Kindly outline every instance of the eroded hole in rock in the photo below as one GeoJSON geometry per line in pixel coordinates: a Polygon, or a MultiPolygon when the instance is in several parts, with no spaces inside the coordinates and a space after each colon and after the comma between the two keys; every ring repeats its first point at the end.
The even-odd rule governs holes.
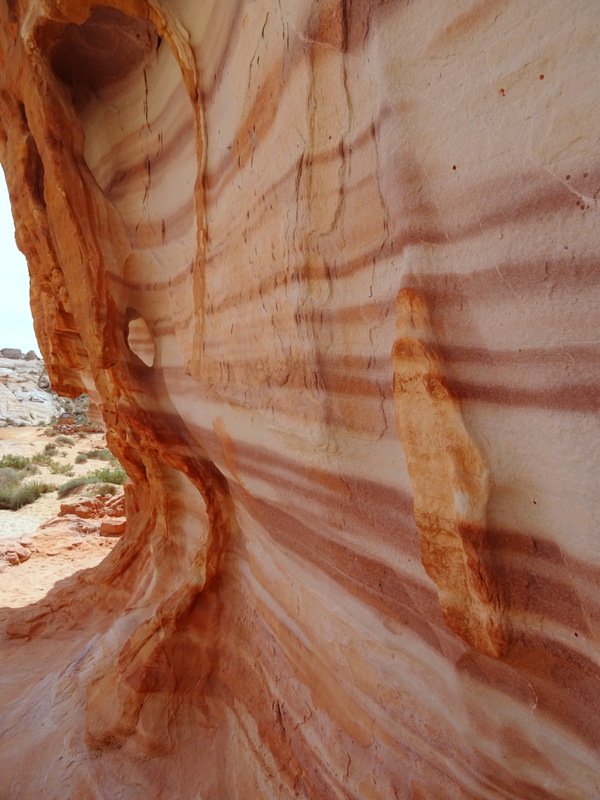
{"type": "Polygon", "coordinates": [[[55,32],[56,41],[50,50],[50,60],[53,71],[61,81],[69,87],[75,107],[82,107],[92,94],[97,95],[103,87],[121,80],[140,66],[157,47],[159,39],[155,26],[150,21],[133,18],[114,8],[99,5],[94,7],[87,21],[80,25],[72,23],[63,26],[55,32]]]}
{"type": "Polygon", "coordinates": [[[153,336],[147,323],[137,312],[132,309],[128,309],[127,316],[127,343],[130,349],[146,366],[151,367],[154,365],[156,351],[153,336]]]}

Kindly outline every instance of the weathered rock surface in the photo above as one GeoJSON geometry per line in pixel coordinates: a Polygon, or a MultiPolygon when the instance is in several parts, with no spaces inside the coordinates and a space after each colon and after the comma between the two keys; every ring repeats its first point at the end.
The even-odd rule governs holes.
{"type": "Polygon", "coordinates": [[[44,601],[9,614],[1,659],[0,797],[209,799],[286,798],[579,800],[600,794],[600,568],[598,479],[600,154],[593,112],[600,100],[596,69],[600,24],[597,3],[341,0],[118,2],[4,0],[0,4],[0,151],[16,216],[17,240],[29,259],[36,330],[54,389],[71,397],[87,390],[108,425],[110,445],[128,469],[127,531],[101,565],[59,585],[44,601]]]}
{"type": "Polygon", "coordinates": [[[7,539],[2,539],[0,542],[0,573],[10,566],[16,566],[30,558],[31,552],[29,540],[7,539]]]}
{"type": "Polygon", "coordinates": [[[120,517],[125,515],[124,494],[119,494],[115,497],[108,495],[100,495],[93,497],[79,496],[67,502],[61,503],[58,516],[63,516],[73,514],[82,518],[97,518],[106,516],[111,517],[120,517]]]}
{"type": "MultiPolygon", "coordinates": [[[[43,363],[32,350],[23,356],[20,350],[4,348],[0,353],[4,354],[0,359],[0,427],[11,426],[20,427],[46,425],[53,419],[60,419],[68,409],[76,412],[75,416],[79,421],[88,414],[88,397],[84,394],[74,402],[59,396],[53,391],[43,363]]],[[[99,426],[84,426],[77,424],[71,414],[61,428],[69,427],[69,422],[73,431],[80,430],[99,431],[99,426]]],[[[72,432],[65,429],[60,432],[72,432]]]]}
{"type": "Polygon", "coordinates": [[[79,496],[60,504],[60,513],[40,526],[42,530],[58,527],[65,528],[65,523],[70,532],[75,535],[84,535],[97,534],[101,536],[114,537],[122,535],[126,529],[126,524],[124,495],[121,493],[113,497],[109,495],[92,497],[79,496]]]}
{"type": "Polygon", "coordinates": [[[7,355],[8,348],[0,351],[4,355],[0,359],[0,426],[11,425],[19,426],[30,425],[46,425],[64,409],[57,396],[50,391],[50,383],[45,372],[43,361],[24,357],[20,350],[14,350],[18,355],[7,355]]]}
{"type": "MultiPolygon", "coordinates": [[[[2,348],[0,351],[0,355],[2,358],[15,359],[23,359],[24,355],[20,349],[16,348],[2,348]]],[[[33,352],[32,350],[28,352],[33,352]]]]}

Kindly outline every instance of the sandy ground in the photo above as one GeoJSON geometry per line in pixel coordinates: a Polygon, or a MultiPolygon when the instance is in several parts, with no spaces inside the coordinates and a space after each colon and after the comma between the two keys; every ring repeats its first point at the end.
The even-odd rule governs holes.
{"type": "MultiPolygon", "coordinates": [[[[33,551],[30,559],[0,573],[0,607],[18,608],[42,599],[57,582],[82,569],[96,566],[115,544],[115,540],[95,535],[79,536],[71,534],[65,524],[44,530],[39,527],[58,513],[61,502],[54,491],[15,512],[0,510],[0,539],[18,539],[24,536],[29,540],[28,548],[33,551]]],[[[46,428],[22,428],[0,427],[0,457],[6,454],[30,456],[44,451],[44,446],[55,439],[56,435],[46,428]]],[[[75,445],[58,445],[58,452],[51,456],[57,463],[71,463],[75,476],[85,475],[97,468],[108,465],[105,461],[91,460],[81,464],[73,464],[77,454],[106,447],[104,434],[86,434],[81,438],[74,434],[75,445]]],[[[58,486],[71,479],[71,476],[53,475],[48,468],[40,467],[40,471],[32,479],[44,479],[58,486]]]]}
{"type": "Polygon", "coordinates": [[[12,567],[0,574],[0,619],[2,608],[19,608],[36,602],[44,598],[56,583],[83,569],[94,567],[101,562],[115,544],[115,540],[98,537],[74,537],[68,533],[60,533],[54,531],[34,537],[32,557],[18,566],[12,567]]]}

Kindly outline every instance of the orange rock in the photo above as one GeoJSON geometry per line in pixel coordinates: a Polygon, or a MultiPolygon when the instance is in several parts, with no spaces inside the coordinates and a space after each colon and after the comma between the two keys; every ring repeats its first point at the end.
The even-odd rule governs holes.
{"type": "Polygon", "coordinates": [[[115,518],[113,519],[104,519],[101,523],[99,532],[101,536],[119,536],[126,532],[126,522],[125,518],[115,518]]]}
{"type": "Polygon", "coordinates": [[[0,572],[5,565],[15,566],[29,559],[31,555],[31,550],[30,546],[26,546],[19,541],[8,539],[0,540],[0,572]]]}
{"type": "Polygon", "coordinates": [[[0,794],[7,797],[306,800],[596,799],[600,791],[599,418],[600,245],[597,60],[600,25],[597,3],[487,2],[294,1],[0,0],[0,153],[12,200],[18,244],[28,257],[36,329],[53,389],[65,396],[87,393],[129,478],[123,500],[65,503],[63,545],[72,543],[72,526],[111,526],[126,511],[127,529],[100,565],[60,581],[43,599],[2,616],[6,636],[0,649],[0,794]]]}
{"type": "Polygon", "coordinates": [[[59,516],[73,515],[84,518],[98,517],[103,504],[96,498],[84,498],[80,497],[73,501],[65,503],[61,503],[60,508],[59,516]]]}

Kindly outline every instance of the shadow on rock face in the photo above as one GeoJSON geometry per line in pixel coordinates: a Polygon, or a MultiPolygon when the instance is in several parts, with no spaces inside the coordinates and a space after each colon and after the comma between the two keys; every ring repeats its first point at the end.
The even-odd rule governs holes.
{"type": "Polygon", "coordinates": [[[151,22],[130,17],[117,9],[97,5],[83,24],[68,23],[55,33],[56,41],[50,51],[50,59],[53,70],[59,79],[70,88],[75,106],[84,104],[90,92],[96,93],[108,84],[118,81],[143,64],[147,57],[155,51],[159,40],[155,27],[151,22]]]}

